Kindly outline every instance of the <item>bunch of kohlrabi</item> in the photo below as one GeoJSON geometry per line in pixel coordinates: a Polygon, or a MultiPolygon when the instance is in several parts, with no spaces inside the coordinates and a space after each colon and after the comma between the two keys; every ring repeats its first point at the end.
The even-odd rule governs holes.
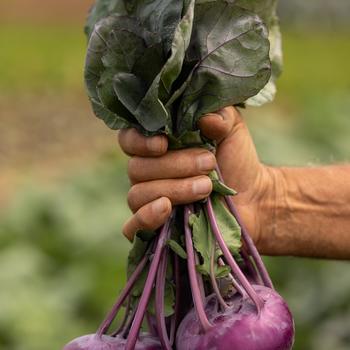
{"type": "MultiPolygon", "coordinates": [[[[204,114],[229,106],[258,105],[272,100],[275,92],[275,81],[280,72],[281,64],[280,36],[275,12],[276,0],[175,0],[98,0],[90,13],[86,29],[89,39],[85,71],[85,78],[88,94],[94,111],[111,129],[135,128],[145,135],[166,134],[173,149],[196,146],[208,147],[215,152],[215,145],[201,136],[196,123],[204,114]]],[[[235,192],[223,184],[219,168],[211,175],[214,191],[206,201],[176,207],[168,221],[158,232],[139,232],[128,259],[128,281],[111,311],[96,333],[79,338],[66,345],[65,350],[144,349],[189,349],[288,350],[292,347],[294,335],[293,320],[287,305],[273,288],[272,283],[257,250],[236,211],[231,197],[235,192]],[[116,331],[110,331],[113,320],[124,307],[124,318],[116,331]]]]}

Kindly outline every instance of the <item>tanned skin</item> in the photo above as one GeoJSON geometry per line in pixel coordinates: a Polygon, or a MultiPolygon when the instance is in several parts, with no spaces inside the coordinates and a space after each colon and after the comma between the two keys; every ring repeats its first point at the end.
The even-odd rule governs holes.
{"type": "Polygon", "coordinates": [[[123,233],[130,241],[139,229],[153,230],[159,228],[169,216],[174,205],[189,203],[206,198],[212,190],[211,182],[207,174],[219,164],[226,184],[238,191],[238,195],[234,197],[234,201],[241,216],[260,252],[266,255],[286,255],[340,259],[350,259],[350,165],[300,168],[270,167],[260,162],[252,139],[248,129],[238,111],[231,106],[217,112],[201,117],[199,127],[203,135],[217,142],[216,157],[207,150],[197,148],[174,151],[168,151],[168,142],[166,136],[144,137],[134,129],[123,130],[119,134],[119,143],[122,149],[130,158],[128,169],[129,178],[132,185],[128,195],[128,204],[134,215],[124,224],[123,233]]]}

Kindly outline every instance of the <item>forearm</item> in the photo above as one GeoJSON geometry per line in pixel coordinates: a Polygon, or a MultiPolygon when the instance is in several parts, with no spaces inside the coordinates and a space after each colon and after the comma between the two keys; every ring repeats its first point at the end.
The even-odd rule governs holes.
{"type": "Polygon", "coordinates": [[[260,228],[260,240],[258,244],[260,249],[264,254],[275,255],[288,255],[343,259],[350,259],[350,166],[326,166],[328,167],[300,168],[276,168],[270,169],[273,180],[273,185],[265,205],[264,212],[268,214],[265,221],[260,228]]]}

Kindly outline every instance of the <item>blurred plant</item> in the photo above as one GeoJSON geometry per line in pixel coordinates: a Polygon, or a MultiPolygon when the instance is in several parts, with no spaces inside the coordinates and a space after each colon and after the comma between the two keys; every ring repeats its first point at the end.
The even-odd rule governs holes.
{"type": "MultiPolygon", "coordinates": [[[[37,350],[60,349],[64,343],[78,334],[83,334],[95,331],[100,319],[108,309],[125,280],[125,269],[126,256],[129,246],[125,239],[120,237],[118,230],[128,213],[125,203],[117,198],[124,198],[128,185],[125,173],[125,163],[113,157],[105,160],[85,174],[70,177],[53,189],[31,186],[26,191],[20,191],[18,196],[0,219],[0,310],[0,348],[6,350],[37,350]]],[[[349,264],[345,263],[289,258],[267,258],[268,267],[279,291],[288,302],[294,314],[297,328],[295,350],[341,350],[349,348],[348,325],[350,314],[350,287],[349,264]]],[[[281,159],[286,155],[280,154],[281,159]]]]}
{"type": "Polygon", "coordinates": [[[35,186],[31,186],[17,197],[10,208],[0,218],[0,305],[0,349],[17,349],[35,350],[60,349],[63,343],[76,335],[96,328],[97,324],[95,320],[100,320],[103,312],[111,303],[124,281],[124,263],[129,244],[118,235],[118,228],[127,215],[127,209],[124,202],[118,204],[117,198],[124,198],[128,185],[124,170],[125,165],[118,163],[114,157],[89,173],[62,182],[57,189],[46,189],[35,186]],[[114,288],[110,285],[113,280],[114,288]]]}

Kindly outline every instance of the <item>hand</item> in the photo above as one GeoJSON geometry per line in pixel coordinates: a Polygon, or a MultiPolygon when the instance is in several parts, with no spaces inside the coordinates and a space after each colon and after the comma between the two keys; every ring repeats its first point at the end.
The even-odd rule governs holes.
{"type": "Polygon", "coordinates": [[[272,172],[260,163],[252,140],[248,130],[238,111],[232,107],[227,107],[217,112],[202,117],[199,122],[199,127],[203,135],[210,139],[217,141],[216,159],[211,152],[198,148],[173,151],[168,151],[168,142],[165,136],[146,137],[140,134],[134,129],[123,130],[119,134],[119,143],[123,151],[131,157],[128,167],[128,173],[132,186],[128,195],[128,204],[134,215],[124,224],[123,233],[128,239],[132,240],[136,232],[141,229],[153,230],[159,228],[169,216],[173,205],[191,203],[208,197],[212,190],[211,181],[207,175],[215,168],[217,162],[222,172],[226,184],[239,192],[234,198],[235,204],[255,242],[259,242],[261,229],[264,219],[264,206],[265,198],[272,184],[272,172]]]}

